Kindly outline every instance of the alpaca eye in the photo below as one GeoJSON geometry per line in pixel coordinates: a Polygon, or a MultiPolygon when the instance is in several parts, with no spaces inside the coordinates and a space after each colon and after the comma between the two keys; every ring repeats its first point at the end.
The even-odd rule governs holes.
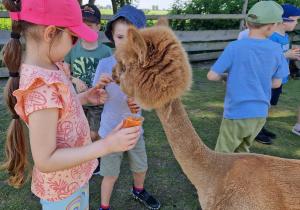
{"type": "Polygon", "coordinates": [[[126,67],[124,66],[122,66],[122,71],[126,72],[124,71],[126,71],[126,67]]]}

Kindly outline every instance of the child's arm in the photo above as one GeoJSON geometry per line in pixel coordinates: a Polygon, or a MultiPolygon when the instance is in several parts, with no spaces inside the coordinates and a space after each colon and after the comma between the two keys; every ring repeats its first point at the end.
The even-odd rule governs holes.
{"type": "Polygon", "coordinates": [[[227,73],[223,73],[220,75],[212,70],[210,70],[207,75],[208,80],[213,81],[217,81],[222,80],[226,82],[227,80],[227,73]]]}
{"type": "Polygon", "coordinates": [[[42,109],[34,112],[29,115],[29,131],[31,151],[35,165],[41,172],[48,173],[70,168],[79,165],[83,163],[105,155],[109,153],[129,150],[133,148],[139,137],[141,130],[141,126],[123,129],[123,123],[122,122],[104,138],[100,141],[95,142],[84,146],[71,148],[57,148],[56,142],[57,128],[59,112],[58,108],[50,108],[46,109],[42,109]]]}
{"type": "Polygon", "coordinates": [[[284,56],[287,58],[296,59],[300,60],[300,54],[299,49],[292,49],[288,50],[288,51],[284,53],[284,56]]]}
{"type": "Polygon", "coordinates": [[[113,78],[112,80],[112,75],[107,73],[102,73],[99,78],[97,84],[98,86],[99,84],[101,88],[103,88],[109,84],[110,82],[114,82],[113,78]]]}
{"type": "Polygon", "coordinates": [[[100,104],[104,104],[107,99],[107,95],[105,90],[100,88],[100,84],[95,84],[97,85],[93,87],[87,91],[76,95],[78,96],[81,103],[81,105],[88,104],[86,103],[91,103],[95,105],[100,104]]]}
{"type": "MultiPolygon", "coordinates": [[[[77,88],[78,93],[80,93],[84,92],[88,90],[88,88],[85,82],[81,80],[80,79],[73,76],[69,76],[71,77],[69,78],[73,85],[74,83],[76,86],[76,90],[77,88]]],[[[65,62],[64,61],[64,65],[68,68],[71,69],[71,65],[69,63],[65,62]]]]}
{"type": "Polygon", "coordinates": [[[272,89],[277,88],[279,88],[281,86],[282,82],[282,78],[280,79],[276,79],[272,78],[272,88],[271,86],[272,89]]]}

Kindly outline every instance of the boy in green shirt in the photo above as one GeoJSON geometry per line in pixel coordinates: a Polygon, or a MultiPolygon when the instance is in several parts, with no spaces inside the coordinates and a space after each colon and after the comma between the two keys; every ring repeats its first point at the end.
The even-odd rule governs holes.
{"type": "MultiPolygon", "coordinates": [[[[111,48],[101,43],[97,40],[94,42],[88,42],[84,40],[80,40],[77,45],[72,48],[69,53],[65,56],[64,61],[71,71],[72,75],[70,78],[71,82],[74,84],[76,92],[80,93],[84,92],[91,88],[97,66],[100,60],[103,58],[109,57],[113,54],[111,48]]],[[[103,105],[98,105],[88,104],[83,106],[83,109],[88,119],[90,127],[90,134],[93,141],[99,140],[100,138],[98,131],[100,126],[101,114],[103,109],[103,105]]],[[[83,22],[97,33],[100,29],[101,25],[100,23],[101,19],[101,14],[98,8],[95,5],[87,4],[81,6],[83,22]]],[[[95,170],[94,174],[98,174],[100,169],[99,167],[95,170]]]]}

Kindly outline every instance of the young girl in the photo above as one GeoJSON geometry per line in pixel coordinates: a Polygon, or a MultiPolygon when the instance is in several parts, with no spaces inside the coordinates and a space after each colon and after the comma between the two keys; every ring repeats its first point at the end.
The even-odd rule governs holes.
{"type": "MultiPolygon", "coordinates": [[[[117,122],[122,119],[122,114],[128,112],[130,113],[130,109],[140,113],[141,108],[132,101],[129,108],[126,101],[126,95],[121,90],[113,81],[111,76],[112,72],[112,68],[116,63],[114,56],[102,59],[99,63],[95,75],[93,85],[106,85],[106,90],[108,94],[108,99],[105,103],[101,118],[99,133],[100,137],[106,137],[109,132],[118,124],[117,122]]],[[[160,209],[160,202],[145,189],[144,188],[144,184],[146,173],[148,167],[147,162],[147,158],[143,136],[141,136],[134,148],[127,152],[130,163],[130,168],[133,173],[134,186],[131,191],[131,195],[136,199],[143,203],[149,209],[160,209]]],[[[107,23],[105,33],[108,39],[115,43],[115,47],[118,48],[123,41],[127,39],[127,30],[129,26],[133,25],[140,29],[146,26],[146,17],[142,10],[139,10],[129,5],[126,5],[119,10],[114,17],[114,18],[107,23]]],[[[101,187],[101,203],[100,210],[111,209],[109,204],[114,185],[119,176],[121,161],[122,163],[123,152],[119,152],[117,153],[112,153],[101,157],[100,175],[104,176],[101,187]]]]}
{"type": "Polygon", "coordinates": [[[17,188],[22,186],[29,177],[25,178],[25,168],[28,164],[26,156],[26,142],[20,117],[27,125],[29,129],[30,145],[34,162],[31,191],[40,198],[44,209],[88,209],[88,182],[97,164],[96,158],[114,152],[128,150],[134,147],[141,131],[141,126],[121,130],[122,122],[101,141],[91,143],[89,128],[81,104],[91,103],[95,104],[104,103],[107,99],[106,93],[99,85],[82,94],[77,95],[69,79],[69,70],[60,62],[68,52],[77,42],[80,37],[90,42],[97,40],[97,34],[82,22],[80,6],[76,0],[45,0],[41,1],[29,0],[4,0],[3,4],[10,13],[12,24],[11,38],[3,49],[3,59],[8,67],[10,76],[5,91],[5,98],[13,119],[8,131],[6,143],[6,152],[8,160],[4,168],[10,173],[9,184],[17,188]],[[26,41],[26,49],[23,60],[21,60],[22,46],[19,40],[21,32],[26,41]]]}

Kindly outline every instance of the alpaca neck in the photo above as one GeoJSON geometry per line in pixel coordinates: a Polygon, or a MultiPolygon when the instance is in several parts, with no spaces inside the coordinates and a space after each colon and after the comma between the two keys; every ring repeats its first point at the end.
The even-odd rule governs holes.
{"type": "Polygon", "coordinates": [[[160,108],[156,109],[157,114],[162,124],[168,140],[173,152],[175,157],[179,163],[184,172],[193,183],[194,184],[193,178],[199,179],[199,168],[201,168],[200,173],[207,174],[210,169],[213,160],[215,159],[216,153],[212,151],[207,147],[206,147],[198,136],[190,121],[184,108],[179,98],[176,98],[171,101],[160,108]],[[198,178],[194,177],[195,174],[198,178]]]}

